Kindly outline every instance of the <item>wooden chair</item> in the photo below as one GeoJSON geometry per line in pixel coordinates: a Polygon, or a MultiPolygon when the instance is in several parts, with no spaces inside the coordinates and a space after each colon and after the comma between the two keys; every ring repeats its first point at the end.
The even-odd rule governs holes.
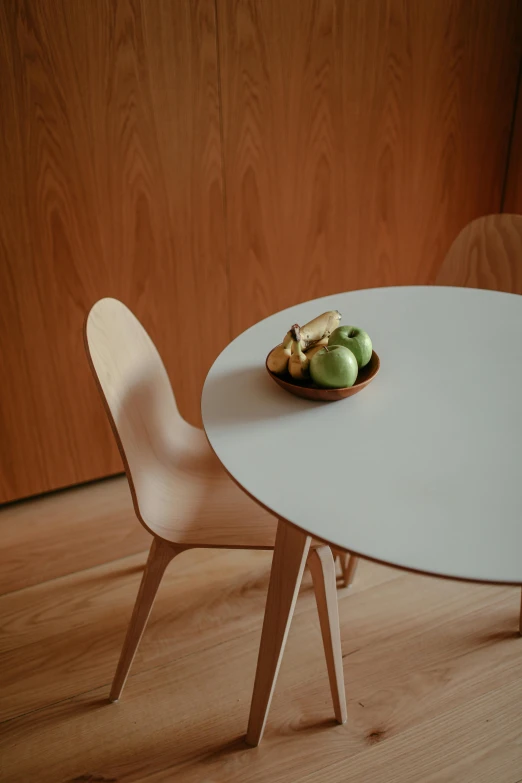
{"type": "MultiPolygon", "coordinates": [[[[275,519],[247,496],[228,476],[210,448],[203,432],[184,421],[178,411],[169,379],[159,354],[148,334],[127,307],[117,300],[106,298],[97,302],[90,311],[85,326],[86,347],[94,375],[97,380],[123,461],[132,496],[136,516],[153,537],[152,544],[110,694],[111,702],[119,699],[166,567],[175,556],[190,548],[203,547],[254,549],[271,549],[274,545],[277,524],[275,519]]],[[[313,579],[336,719],[340,722],[346,721],[346,705],[343,679],[334,561],[329,547],[319,544],[310,550],[308,561],[313,579]]],[[[296,600],[281,621],[288,630],[296,600]]],[[[278,655],[281,660],[287,633],[278,643],[278,655]]]]}
{"type": "MultiPolygon", "coordinates": [[[[481,288],[522,294],[522,215],[508,214],[494,214],[475,219],[464,227],[453,242],[437,274],[435,281],[435,285],[481,288]]],[[[346,587],[352,585],[359,558],[336,550],[336,555],[340,561],[343,580],[346,587]]],[[[522,595],[519,628],[522,636],[522,595]]]]}
{"type": "Polygon", "coordinates": [[[494,214],[475,219],[463,228],[452,244],[436,276],[435,283],[439,285],[480,288],[522,294],[522,215],[506,214],[494,214]]]}
{"type": "MultiPolygon", "coordinates": [[[[444,285],[480,288],[522,294],[522,215],[510,214],[494,214],[475,219],[464,227],[452,244],[440,268],[435,281],[437,285],[444,285]]],[[[522,592],[519,621],[519,631],[522,636],[522,592]]]]}

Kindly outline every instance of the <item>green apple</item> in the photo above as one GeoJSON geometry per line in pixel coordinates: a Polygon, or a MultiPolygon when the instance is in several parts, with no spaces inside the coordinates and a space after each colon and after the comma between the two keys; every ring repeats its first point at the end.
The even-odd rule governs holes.
{"type": "Polygon", "coordinates": [[[328,343],[329,346],[340,345],[345,347],[352,351],[356,358],[359,367],[365,367],[369,362],[372,355],[372,343],[368,334],[360,328],[353,326],[342,325],[335,329],[330,336],[328,343]]]}
{"type": "Polygon", "coordinates": [[[357,378],[358,370],[358,366],[356,358],[352,351],[343,346],[337,345],[325,346],[314,354],[310,362],[310,374],[312,379],[317,386],[328,388],[343,388],[353,386],[357,378]]]}

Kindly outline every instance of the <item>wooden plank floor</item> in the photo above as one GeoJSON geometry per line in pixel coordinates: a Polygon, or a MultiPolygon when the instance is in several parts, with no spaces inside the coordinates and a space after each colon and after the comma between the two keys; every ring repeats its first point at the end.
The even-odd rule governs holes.
{"type": "Polygon", "coordinates": [[[347,783],[520,783],[522,779],[522,640],[517,635],[518,590],[463,584],[402,573],[370,563],[361,564],[353,589],[339,591],[341,625],[349,720],[345,726],[335,726],[310,577],[306,573],[262,746],[249,750],[244,740],[271,558],[271,554],[197,550],[178,557],[167,573],[121,702],[108,704],[108,692],[150,541],[135,520],[124,480],[116,479],[1,509],[0,632],[0,780],[9,783],[106,783],[120,781],[200,783],[347,783]]]}

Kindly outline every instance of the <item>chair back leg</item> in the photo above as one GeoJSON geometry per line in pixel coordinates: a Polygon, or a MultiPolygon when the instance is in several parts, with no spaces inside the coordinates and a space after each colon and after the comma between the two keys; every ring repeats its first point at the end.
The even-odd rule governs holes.
{"type": "Polygon", "coordinates": [[[341,561],[343,576],[344,586],[349,587],[352,585],[355,575],[359,560],[357,556],[345,553],[344,557],[341,561]]]}

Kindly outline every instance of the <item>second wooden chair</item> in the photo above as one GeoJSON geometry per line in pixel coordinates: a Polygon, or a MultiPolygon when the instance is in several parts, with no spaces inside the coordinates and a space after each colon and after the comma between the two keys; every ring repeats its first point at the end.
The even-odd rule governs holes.
{"type": "MultiPolygon", "coordinates": [[[[488,215],[475,219],[464,227],[453,242],[434,280],[437,285],[481,288],[522,294],[522,215],[504,213],[488,215]]],[[[335,552],[339,557],[345,586],[351,586],[359,560],[357,556],[339,552],[335,552]]],[[[522,636],[522,596],[521,603],[519,628],[522,636]]]]}

